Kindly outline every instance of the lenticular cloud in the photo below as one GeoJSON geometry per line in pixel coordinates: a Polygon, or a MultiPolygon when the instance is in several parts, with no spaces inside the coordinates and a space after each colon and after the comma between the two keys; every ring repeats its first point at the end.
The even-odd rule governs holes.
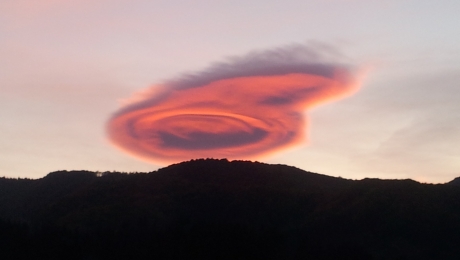
{"type": "Polygon", "coordinates": [[[254,52],[242,57],[234,57],[224,62],[214,64],[204,71],[176,78],[137,94],[129,103],[112,116],[107,125],[109,139],[119,148],[139,158],[156,163],[167,163],[203,157],[242,159],[258,158],[300,142],[304,139],[307,127],[304,112],[313,106],[352,94],[358,88],[359,80],[353,68],[331,59],[326,59],[324,54],[314,49],[298,45],[261,52],[254,52]]]}

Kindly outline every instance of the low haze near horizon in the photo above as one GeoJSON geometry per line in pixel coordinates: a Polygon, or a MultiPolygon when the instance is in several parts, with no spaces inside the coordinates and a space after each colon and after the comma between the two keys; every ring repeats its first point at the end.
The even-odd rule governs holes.
{"type": "Polygon", "coordinates": [[[305,112],[308,122],[308,141],[260,160],[269,163],[287,164],[309,171],[355,179],[366,177],[392,179],[410,178],[423,182],[446,182],[460,175],[460,35],[458,31],[458,17],[460,2],[452,0],[430,1],[365,1],[357,0],[299,1],[149,1],[143,0],[119,1],[2,0],[0,7],[0,176],[39,178],[52,171],[81,169],[105,171],[151,171],[163,166],[140,161],[113,148],[106,136],[106,125],[109,119],[132,94],[185,73],[200,71],[215,62],[256,51],[296,44],[329,48],[353,66],[373,66],[358,92],[352,96],[324,104],[305,112]]]}

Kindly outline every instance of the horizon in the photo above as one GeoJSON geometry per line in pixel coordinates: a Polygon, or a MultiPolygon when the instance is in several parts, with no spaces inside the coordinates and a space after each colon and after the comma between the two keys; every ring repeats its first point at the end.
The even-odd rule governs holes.
{"type": "Polygon", "coordinates": [[[91,171],[147,172],[162,168],[166,164],[210,155],[288,165],[325,175],[350,179],[378,178],[383,179],[412,179],[422,183],[446,183],[460,176],[460,87],[460,37],[457,32],[459,2],[449,0],[431,1],[350,1],[346,0],[308,1],[290,0],[286,2],[266,1],[217,3],[207,0],[186,3],[173,1],[59,1],[5,0],[0,3],[0,54],[0,176],[38,179],[57,169],[85,168],[91,171]],[[153,113],[136,127],[113,120],[118,116],[136,115],[146,111],[153,113]],[[159,113],[164,108],[175,112],[166,115],[159,113]],[[187,109],[177,109],[187,104],[187,109]]]}
{"type": "Polygon", "coordinates": [[[133,172],[110,170],[112,171],[105,171],[81,169],[65,169],[57,170],[49,172],[43,176],[36,178],[10,177],[4,176],[0,176],[0,178],[15,180],[37,180],[42,179],[53,173],[68,172],[88,172],[96,174],[97,177],[101,177],[97,174],[111,173],[130,174],[147,174],[157,172],[162,169],[172,166],[180,164],[192,163],[195,161],[225,161],[229,163],[236,162],[242,162],[258,164],[263,164],[273,166],[283,166],[301,170],[308,173],[312,173],[317,175],[321,175],[335,178],[348,180],[353,181],[360,181],[368,179],[372,180],[389,181],[400,181],[409,180],[414,181],[420,184],[436,185],[437,184],[447,184],[452,181],[460,177],[455,177],[451,180],[443,183],[436,183],[422,182],[409,178],[393,179],[377,178],[373,178],[365,177],[361,179],[357,179],[345,178],[341,176],[332,176],[320,173],[321,172],[314,172],[294,166],[283,164],[278,163],[274,164],[257,161],[236,159],[237,160],[230,160],[226,158],[199,158],[195,159],[190,159],[190,160],[173,163],[166,166],[160,167],[158,169],[150,171],[131,171],[133,172]]]}

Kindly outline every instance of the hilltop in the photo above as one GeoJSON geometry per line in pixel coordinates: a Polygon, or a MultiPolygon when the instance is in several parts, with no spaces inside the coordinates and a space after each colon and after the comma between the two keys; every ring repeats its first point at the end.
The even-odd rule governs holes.
{"type": "Polygon", "coordinates": [[[0,178],[0,258],[7,259],[38,257],[50,259],[148,259],[152,258],[165,259],[435,259],[456,259],[460,254],[460,186],[449,184],[423,184],[410,180],[382,180],[376,179],[350,180],[318,174],[283,165],[272,165],[254,162],[201,159],[172,165],[149,173],[133,173],[74,171],[53,172],[38,180],[0,178]]]}

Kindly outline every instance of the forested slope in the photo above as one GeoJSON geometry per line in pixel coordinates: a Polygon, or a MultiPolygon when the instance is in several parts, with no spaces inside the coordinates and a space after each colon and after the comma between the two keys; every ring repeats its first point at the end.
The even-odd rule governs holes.
{"type": "Polygon", "coordinates": [[[367,179],[356,181],[332,177],[304,171],[293,167],[240,161],[214,160],[196,160],[169,166],[154,172],[129,174],[110,172],[66,171],[54,172],[41,179],[29,180],[0,179],[0,259],[14,259],[39,256],[51,259],[125,259],[129,257],[169,259],[419,259],[458,259],[460,253],[460,187],[454,183],[439,185],[423,184],[410,180],[389,180],[367,179]]]}

